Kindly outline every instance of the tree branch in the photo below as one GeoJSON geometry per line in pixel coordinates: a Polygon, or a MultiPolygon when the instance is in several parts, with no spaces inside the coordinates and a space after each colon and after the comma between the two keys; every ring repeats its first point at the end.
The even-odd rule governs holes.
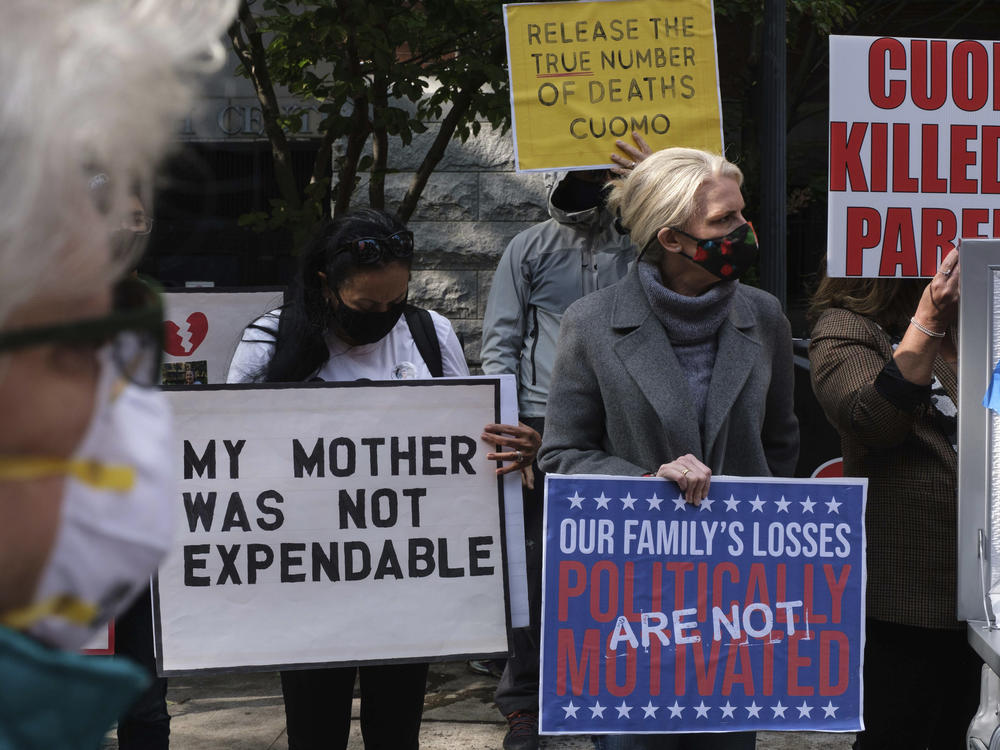
{"type": "Polygon", "coordinates": [[[384,210],[385,204],[385,181],[388,153],[388,138],[386,128],[386,117],[388,106],[388,96],[387,92],[388,76],[379,73],[374,79],[372,88],[373,106],[373,115],[372,119],[375,124],[372,129],[373,137],[372,147],[373,163],[370,171],[369,194],[369,203],[372,208],[384,210]]]}
{"type": "Polygon", "coordinates": [[[246,0],[241,0],[238,16],[229,29],[229,36],[234,49],[244,66],[254,86],[261,108],[264,131],[271,145],[276,180],[281,196],[293,211],[301,207],[302,199],[292,171],[290,150],[287,138],[279,121],[281,111],[267,64],[266,55],[261,33],[251,12],[246,0]]]}
{"type": "Polygon", "coordinates": [[[453,100],[451,109],[444,119],[432,144],[414,175],[406,194],[397,212],[398,219],[406,223],[411,216],[431,174],[443,157],[447,146],[451,140],[459,123],[468,111],[475,95],[486,80],[480,80],[476,82],[470,82],[453,100]]]}

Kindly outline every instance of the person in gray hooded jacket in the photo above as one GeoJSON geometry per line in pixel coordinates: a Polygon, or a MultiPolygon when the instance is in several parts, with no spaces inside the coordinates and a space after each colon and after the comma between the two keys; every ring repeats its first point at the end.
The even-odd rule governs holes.
{"type": "MultiPolygon", "coordinates": [[[[551,188],[547,204],[551,218],[518,234],[507,246],[495,273],[483,325],[482,366],[486,374],[515,374],[518,378],[520,420],[541,434],[562,314],[570,304],[593,291],[612,285],[625,275],[636,254],[628,237],[615,229],[613,216],[604,206],[605,189],[610,175],[607,169],[560,173],[551,188]]],[[[508,720],[509,729],[504,741],[504,750],[533,750],[538,747],[537,728],[543,481],[537,464],[525,467],[524,511],[531,627],[513,632],[511,653],[495,695],[496,704],[508,720]]],[[[619,141],[618,146],[628,158],[614,155],[615,172],[625,173],[651,152],[647,144],[635,135],[637,148],[619,141]]]]}

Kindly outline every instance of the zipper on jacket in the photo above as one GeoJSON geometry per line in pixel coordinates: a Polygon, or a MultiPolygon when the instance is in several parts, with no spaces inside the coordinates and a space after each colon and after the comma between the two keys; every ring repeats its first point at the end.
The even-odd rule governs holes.
{"type": "Polygon", "coordinates": [[[531,348],[530,357],[532,369],[532,386],[537,385],[536,351],[537,349],[539,328],[538,319],[537,306],[532,306],[533,328],[531,335],[533,339],[531,348]]]}

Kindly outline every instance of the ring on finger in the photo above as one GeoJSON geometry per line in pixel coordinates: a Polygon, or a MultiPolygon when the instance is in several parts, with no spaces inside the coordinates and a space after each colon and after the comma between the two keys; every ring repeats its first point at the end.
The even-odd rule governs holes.
{"type": "Polygon", "coordinates": [[[523,453],[519,450],[515,450],[515,460],[517,463],[521,463],[524,461],[524,457],[523,453]]]}
{"type": "Polygon", "coordinates": [[[690,468],[683,468],[685,469],[681,472],[681,476],[684,477],[690,472],[690,468]]]}
{"type": "Polygon", "coordinates": [[[953,268],[950,268],[946,269],[942,268],[940,269],[939,269],[938,273],[946,277],[950,276],[953,272],[953,268]]]}

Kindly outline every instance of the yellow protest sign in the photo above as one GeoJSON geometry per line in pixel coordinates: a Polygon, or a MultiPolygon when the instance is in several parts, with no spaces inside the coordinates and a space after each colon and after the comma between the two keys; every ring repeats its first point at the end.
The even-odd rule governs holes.
{"type": "Polygon", "coordinates": [[[638,130],[655,150],[671,146],[689,146],[722,153],[721,112],[717,70],[712,0],[600,0],[593,2],[553,2],[504,5],[517,171],[609,165],[609,156],[615,149],[614,141],[638,130]]]}

